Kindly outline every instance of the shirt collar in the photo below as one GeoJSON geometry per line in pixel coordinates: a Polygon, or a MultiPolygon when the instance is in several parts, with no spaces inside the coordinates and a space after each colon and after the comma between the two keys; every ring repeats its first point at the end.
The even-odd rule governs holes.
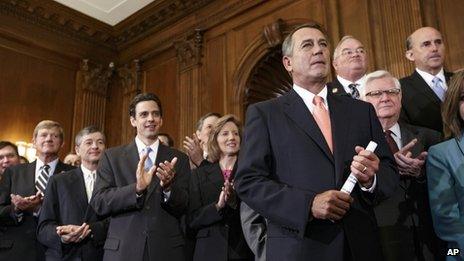
{"type": "Polygon", "coordinates": [[[150,145],[148,146],[145,144],[136,136],[135,139],[135,141],[139,155],[143,155],[141,154],[146,153],[145,151],[146,147],[150,147],[152,149],[153,153],[152,155],[150,152],[150,157],[153,161],[154,157],[158,154],[157,153],[159,146],[159,139],[156,139],[156,141],[150,145]],[[155,155],[155,156],[151,156],[154,155],[155,155]]]}
{"type": "Polygon", "coordinates": [[[446,91],[447,88],[446,79],[444,75],[444,71],[443,67],[442,67],[439,72],[435,75],[430,74],[430,73],[423,71],[418,68],[416,68],[416,70],[418,73],[431,88],[433,86],[433,82],[432,82],[435,77],[437,77],[443,82],[441,82],[443,87],[444,87],[446,91]]]}
{"type": "Polygon", "coordinates": [[[84,175],[84,178],[87,179],[91,177],[94,178],[94,175],[91,173],[96,173],[96,171],[92,171],[87,168],[82,165],[84,164],[81,164],[80,167],[84,175]]]}
{"type": "MultiPolygon", "coordinates": [[[[293,84],[293,88],[298,95],[303,99],[303,101],[312,114],[314,106],[313,101],[315,94],[295,84],[293,84]]],[[[317,95],[323,98],[324,102],[324,105],[327,110],[329,110],[329,108],[327,100],[327,86],[324,86],[324,87],[317,95]]]]}
{"type": "MultiPolygon", "coordinates": [[[[50,168],[49,170],[49,174],[53,174],[54,173],[59,160],[59,158],[57,158],[51,162],[47,163],[47,166],[48,164],[50,168]]],[[[37,157],[36,160],[36,173],[38,173],[42,167],[42,166],[46,164],[37,157]]]]}
{"type": "MultiPolygon", "coordinates": [[[[354,83],[350,81],[338,75],[337,74],[337,79],[343,87],[346,93],[347,92],[348,94],[351,93],[351,89],[347,86],[351,84],[354,83]]],[[[361,78],[354,82],[356,84],[358,84],[357,88],[360,94],[361,95],[362,95],[364,91],[364,87],[366,78],[366,75],[363,75],[361,78]]]]}
{"type": "Polygon", "coordinates": [[[400,128],[398,122],[396,123],[389,129],[395,136],[396,137],[400,139],[401,139],[401,133],[400,128]]]}

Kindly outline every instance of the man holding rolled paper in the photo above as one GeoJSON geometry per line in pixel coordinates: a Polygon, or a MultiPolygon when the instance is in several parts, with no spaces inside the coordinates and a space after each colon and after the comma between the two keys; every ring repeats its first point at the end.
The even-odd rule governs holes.
{"type": "Polygon", "coordinates": [[[282,45],[283,63],[293,80],[293,89],[281,97],[249,106],[247,113],[244,140],[235,181],[237,195],[267,220],[266,260],[352,260],[381,260],[382,254],[377,235],[373,206],[393,193],[398,185],[398,176],[393,157],[387,146],[381,126],[371,105],[348,97],[336,96],[327,92],[326,81],[330,66],[329,41],[320,25],[309,23],[297,27],[289,34],[282,45]],[[358,180],[350,194],[339,191],[351,172],[358,180]],[[371,140],[378,144],[374,153],[364,149],[371,140]]]}

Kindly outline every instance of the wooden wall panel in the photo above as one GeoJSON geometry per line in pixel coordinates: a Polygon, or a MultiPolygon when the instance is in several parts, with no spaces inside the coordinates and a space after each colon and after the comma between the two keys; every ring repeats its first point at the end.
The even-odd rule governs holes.
{"type": "MultiPolygon", "coordinates": [[[[175,146],[179,146],[179,137],[178,132],[179,124],[179,115],[181,111],[188,110],[188,108],[183,107],[180,103],[178,98],[179,96],[178,79],[178,73],[177,62],[175,57],[163,59],[155,59],[149,63],[157,63],[144,71],[145,77],[145,81],[144,92],[152,92],[160,97],[163,108],[163,125],[161,131],[169,133],[173,138],[175,142],[175,146]]],[[[186,89],[181,91],[187,91],[186,89]]]]}
{"type": "Polygon", "coordinates": [[[47,119],[58,121],[63,126],[65,134],[65,145],[61,152],[61,156],[65,155],[70,150],[72,125],[73,119],[73,107],[75,95],[75,79],[76,71],[45,61],[32,57],[11,51],[0,47],[0,109],[3,113],[0,119],[0,126],[2,126],[0,134],[0,140],[21,141],[31,142],[33,131],[37,123],[42,120],[47,119]]]}

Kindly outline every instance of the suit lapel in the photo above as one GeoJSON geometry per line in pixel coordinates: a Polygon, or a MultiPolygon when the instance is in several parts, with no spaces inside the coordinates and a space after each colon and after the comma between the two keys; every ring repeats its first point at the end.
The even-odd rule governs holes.
{"type": "MultiPolygon", "coordinates": [[[[166,147],[160,143],[158,149],[158,151],[156,157],[155,165],[158,166],[159,166],[160,163],[166,161],[170,161],[173,159],[167,158],[170,156],[166,147]]],[[[151,182],[148,187],[147,196],[147,198],[151,195],[157,186],[159,186],[159,182],[160,182],[159,178],[156,176],[156,172],[155,172],[151,182]]]]}
{"type": "Polygon", "coordinates": [[[408,124],[399,123],[400,129],[401,134],[402,146],[406,145],[415,138],[418,138],[418,143],[410,150],[413,156],[413,157],[417,157],[424,149],[423,145],[423,141],[419,140],[418,133],[413,130],[408,124]]]}
{"type": "Polygon", "coordinates": [[[208,166],[206,170],[206,179],[216,188],[220,190],[221,190],[223,185],[224,185],[224,178],[222,174],[222,170],[220,168],[219,163],[215,163],[208,166]]]}
{"type": "Polygon", "coordinates": [[[28,164],[27,163],[25,167],[26,169],[25,174],[27,175],[25,178],[26,183],[24,187],[29,189],[29,193],[30,195],[34,195],[38,192],[37,191],[35,187],[35,172],[37,161],[35,161],[33,162],[28,164]]]}
{"type": "Polygon", "coordinates": [[[344,166],[343,157],[345,149],[346,143],[344,140],[348,135],[349,125],[352,119],[348,118],[350,114],[351,108],[347,103],[341,102],[341,97],[332,94],[328,94],[328,98],[327,96],[329,106],[332,132],[334,153],[335,167],[335,176],[337,184],[343,177],[343,170],[344,166]]]}
{"type": "Polygon", "coordinates": [[[85,187],[85,183],[83,175],[83,173],[80,167],[70,172],[69,183],[70,187],[69,191],[73,194],[73,198],[75,198],[78,205],[81,213],[85,212],[88,206],[88,201],[85,187]]]}
{"type": "Polygon", "coordinates": [[[322,151],[331,161],[333,164],[333,156],[323,135],[313,117],[311,113],[308,109],[299,95],[292,89],[288,94],[284,96],[284,112],[288,117],[294,121],[296,125],[304,131],[318,146],[322,151]]]}
{"type": "Polygon", "coordinates": [[[329,90],[328,88],[328,93],[334,94],[337,95],[343,95],[351,97],[345,90],[343,86],[338,80],[336,77],[329,85],[328,83],[329,90]]]}
{"type": "Polygon", "coordinates": [[[139,154],[136,146],[135,141],[125,147],[125,154],[126,162],[128,162],[129,163],[127,167],[127,174],[129,182],[135,183],[136,181],[136,172],[139,160],[139,154]]]}
{"type": "Polygon", "coordinates": [[[413,87],[417,89],[417,91],[422,93],[431,101],[438,106],[441,106],[441,101],[425,81],[415,69],[414,72],[411,79],[412,79],[413,83],[414,84],[409,87],[413,87]]]}

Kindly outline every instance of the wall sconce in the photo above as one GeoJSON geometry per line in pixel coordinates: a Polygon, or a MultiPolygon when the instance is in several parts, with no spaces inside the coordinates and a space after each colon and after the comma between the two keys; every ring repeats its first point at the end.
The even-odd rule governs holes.
{"type": "Polygon", "coordinates": [[[23,156],[27,158],[30,163],[36,159],[36,149],[34,148],[32,143],[27,143],[23,141],[19,141],[14,144],[16,144],[18,148],[18,152],[20,156],[23,156]]]}

